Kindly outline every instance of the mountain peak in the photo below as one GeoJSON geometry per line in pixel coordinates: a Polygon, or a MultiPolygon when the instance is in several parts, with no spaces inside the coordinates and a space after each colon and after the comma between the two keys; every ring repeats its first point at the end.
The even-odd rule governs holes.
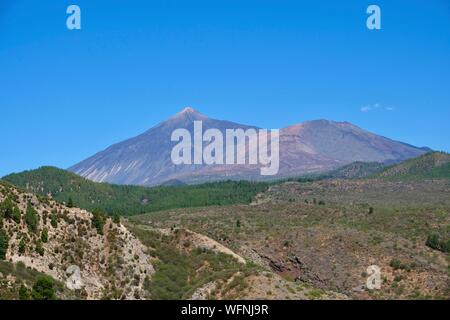
{"type": "MultiPolygon", "coordinates": [[[[191,134],[195,131],[193,121],[203,121],[202,129],[217,129],[226,136],[226,129],[245,129],[254,127],[226,121],[209,118],[188,106],[168,119],[153,127],[141,135],[118,143],[70,168],[72,172],[98,182],[109,182],[123,184],[153,185],[176,179],[185,182],[222,180],[225,172],[227,177],[235,177],[241,179],[258,179],[256,168],[249,166],[224,167],[203,165],[199,166],[177,166],[171,160],[171,153],[175,144],[170,138],[174,130],[181,128],[188,130],[191,134]]],[[[329,120],[315,120],[280,129],[280,156],[282,163],[279,176],[296,176],[315,171],[328,171],[355,161],[377,162],[398,161],[414,157],[423,154],[424,150],[385,138],[371,133],[345,122],[336,122],[329,120]]]]}
{"type": "Polygon", "coordinates": [[[176,114],[178,115],[199,115],[202,114],[193,108],[194,107],[187,106],[186,107],[181,110],[181,111],[176,114]]]}
{"type": "Polygon", "coordinates": [[[182,113],[193,113],[197,112],[195,109],[189,106],[185,107],[181,112],[182,113]]]}
{"type": "Polygon", "coordinates": [[[187,106],[184,108],[179,112],[174,115],[171,119],[187,119],[192,121],[195,120],[204,120],[208,118],[202,114],[192,107],[188,106],[187,106]]]}

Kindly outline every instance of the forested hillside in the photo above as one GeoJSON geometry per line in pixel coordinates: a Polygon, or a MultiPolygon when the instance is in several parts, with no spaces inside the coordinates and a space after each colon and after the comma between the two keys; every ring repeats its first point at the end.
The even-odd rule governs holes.
{"type": "Polygon", "coordinates": [[[241,204],[250,203],[256,194],[267,189],[268,184],[242,181],[229,181],[190,186],[172,186],[148,187],[115,185],[103,183],[95,183],[70,172],[53,167],[43,167],[36,170],[26,171],[21,173],[8,175],[2,179],[27,191],[41,195],[50,195],[59,202],[64,202],[70,206],[74,206],[90,210],[100,209],[110,214],[130,215],[174,208],[218,205],[241,204]]]}
{"type": "Polygon", "coordinates": [[[420,157],[408,160],[396,165],[387,168],[374,177],[379,178],[390,180],[432,179],[450,179],[450,154],[443,152],[431,152],[420,157]]]}

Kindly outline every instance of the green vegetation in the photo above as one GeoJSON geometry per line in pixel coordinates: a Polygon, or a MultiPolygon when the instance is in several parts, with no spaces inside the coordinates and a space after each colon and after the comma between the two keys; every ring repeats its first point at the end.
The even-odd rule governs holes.
{"type": "Polygon", "coordinates": [[[56,213],[52,213],[51,215],[51,219],[50,221],[51,225],[53,228],[57,228],[58,224],[58,218],[56,213]]]}
{"type": "Polygon", "coordinates": [[[430,152],[420,157],[408,160],[396,165],[390,166],[378,174],[377,174],[372,177],[390,180],[407,180],[430,179],[450,179],[450,154],[442,152],[430,152]]]}
{"type": "Polygon", "coordinates": [[[431,248],[442,252],[446,252],[446,253],[450,252],[450,239],[444,239],[438,234],[434,233],[434,234],[429,235],[426,241],[426,245],[431,248]]]}
{"type": "Polygon", "coordinates": [[[0,230],[0,260],[4,260],[5,258],[8,247],[9,238],[5,230],[1,229],[0,230]]]}
{"type": "Polygon", "coordinates": [[[12,220],[16,222],[16,223],[20,223],[21,219],[21,213],[20,209],[16,206],[14,206],[13,209],[12,220]]]}
{"type": "Polygon", "coordinates": [[[48,241],[48,229],[44,227],[42,230],[41,235],[41,240],[43,243],[47,243],[48,241]]]}
{"type": "Polygon", "coordinates": [[[311,299],[319,299],[326,293],[323,290],[319,289],[313,289],[307,293],[307,296],[311,299]]]}
{"type": "MultiPolygon", "coordinates": [[[[321,181],[275,185],[263,195],[258,206],[246,206],[257,193],[267,189],[267,183],[235,182],[230,181],[191,186],[145,188],[94,183],[61,170],[50,169],[71,180],[59,184],[50,176],[42,180],[34,179],[29,183],[30,191],[51,192],[58,201],[85,208],[93,212],[92,225],[99,233],[103,232],[108,213],[116,224],[120,221],[119,214],[151,213],[122,220],[147,247],[156,272],[146,280],[144,298],[159,299],[189,299],[196,290],[211,282],[220,284],[211,295],[221,297],[221,292],[238,292],[246,283],[246,276],[259,269],[253,265],[242,265],[230,256],[196,248],[182,228],[187,228],[212,238],[237,252],[239,248],[252,248],[268,260],[280,274],[287,273],[286,279],[296,279],[299,274],[316,287],[316,274],[323,279],[324,289],[342,292],[362,281],[359,276],[366,266],[368,254],[372,254],[382,262],[381,268],[393,268],[393,277],[386,278],[384,287],[391,291],[380,291],[378,297],[403,298],[411,295],[421,283],[415,283],[411,279],[433,279],[433,288],[426,290],[417,289],[418,294],[426,293],[434,298],[449,296],[445,293],[450,247],[450,200],[448,193],[449,181],[442,179],[430,181],[430,177],[445,177],[449,169],[445,154],[433,153],[386,169],[377,179],[321,181]],[[302,265],[311,269],[311,274],[297,272],[302,265]],[[150,230],[154,228],[171,229],[166,234],[150,230]],[[424,250],[425,245],[437,251],[424,250]],[[327,278],[331,271],[334,277],[327,278]],[[434,266],[430,272],[429,264],[434,266]]],[[[9,231],[20,229],[10,221],[21,221],[23,215],[28,228],[36,234],[31,236],[18,232],[19,253],[43,254],[43,244],[48,241],[48,228],[39,228],[39,220],[29,196],[23,202],[30,201],[24,215],[17,206],[13,193],[9,192],[0,205],[0,213],[9,231]]],[[[54,290],[55,282],[35,279],[26,283],[18,279],[11,294],[20,299],[52,299],[56,297],[54,290]]],[[[74,221],[73,217],[48,204],[43,215],[44,225],[47,218],[54,229],[58,226],[58,219],[74,221]]],[[[0,229],[0,260],[8,245],[8,234],[0,229]]],[[[306,296],[315,299],[324,296],[321,290],[312,290],[306,296]]],[[[112,298],[121,298],[113,291],[120,288],[119,284],[104,294],[112,298]]],[[[110,264],[107,272],[114,276],[116,265],[110,264]]],[[[140,274],[130,274],[129,278],[139,281],[140,274]]]]}
{"type": "Polygon", "coordinates": [[[114,214],[112,218],[112,219],[115,224],[120,224],[120,216],[118,214],[114,214]]]}
{"type": "MultiPolygon", "coordinates": [[[[261,204],[256,206],[245,206],[239,205],[223,207],[178,209],[169,210],[130,217],[128,221],[153,227],[169,229],[173,226],[186,228],[214,239],[235,251],[243,247],[256,248],[261,256],[270,257],[283,272],[297,269],[299,262],[308,265],[317,273],[325,276],[331,272],[337,277],[327,281],[327,290],[343,289],[342,282],[352,283],[354,287],[362,280],[356,275],[368,267],[356,259],[349,259],[349,254],[367,258],[372,253],[378,257],[389,257],[379,267],[394,269],[394,276],[410,273],[415,274],[400,281],[407,286],[402,290],[389,290],[392,279],[388,279],[382,290],[377,292],[377,298],[407,298],[418,286],[421,293],[437,299],[446,297],[448,267],[445,259],[450,256],[445,252],[424,250],[427,237],[434,232],[440,235],[428,240],[428,245],[440,250],[445,248],[450,234],[450,201],[448,194],[449,182],[444,180],[434,181],[405,181],[342,180],[305,183],[290,183],[274,186],[261,197],[261,204]],[[434,273],[440,274],[441,279],[433,278],[433,290],[427,291],[421,284],[413,283],[417,273],[424,277],[434,273]],[[437,271],[429,272],[428,265],[434,265],[437,271]],[[281,253],[289,258],[280,262],[281,253]],[[326,205],[318,205],[322,198],[326,205]],[[341,273],[335,270],[350,270],[341,273]],[[333,261],[330,268],[330,263],[320,261],[333,261]]],[[[314,287],[320,284],[312,277],[308,279],[314,287]]],[[[308,276],[296,271],[288,276],[308,276]]],[[[349,296],[358,296],[351,291],[349,296]]]]}
{"type": "MultiPolygon", "coordinates": [[[[225,281],[229,279],[237,272],[242,272],[245,274],[250,274],[256,270],[255,266],[251,264],[244,265],[240,263],[231,256],[221,253],[215,253],[209,250],[194,248],[191,250],[185,251],[177,250],[174,244],[177,239],[172,236],[166,236],[150,230],[146,230],[136,226],[130,226],[131,230],[137,235],[140,240],[152,250],[151,254],[159,259],[155,266],[156,272],[152,276],[151,282],[146,280],[145,289],[149,292],[150,298],[155,300],[166,299],[173,299],[177,300],[190,298],[195,290],[212,281],[225,281]]],[[[189,247],[189,242],[183,245],[189,247]]],[[[177,230],[180,234],[184,230],[177,230]]]]}
{"type": "Polygon", "coordinates": [[[19,300],[30,300],[31,296],[30,297],[30,292],[26,286],[22,284],[19,289],[19,300]]]}
{"type": "Polygon", "coordinates": [[[409,265],[402,263],[402,261],[398,259],[392,259],[390,262],[390,266],[395,270],[410,270],[414,267],[409,265]]]}
{"type": "Polygon", "coordinates": [[[359,179],[368,177],[377,173],[381,171],[385,168],[384,164],[376,162],[365,162],[357,161],[321,175],[323,179],[359,179]]]}
{"type": "Polygon", "coordinates": [[[0,204],[0,216],[4,218],[5,219],[11,219],[13,215],[14,207],[14,205],[12,201],[9,197],[5,197],[7,198],[0,204]]]}
{"type": "Polygon", "coordinates": [[[32,289],[31,295],[34,300],[56,300],[56,297],[54,287],[55,284],[53,279],[51,277],[45,276],[38,276],[37,280],[32,289]]]}
{"type": "Polygon", "coordinates": [[[95,229],[96,227],[97,232],[102,235],[103,233],[103,228],[105,224],[107,216],[99,209],[94,209],[92,212],[93,216],[92,221],[92,225],[95,229]]]}
{"type": "Polygon", "coordinates": [[[31,203],[28,203],[25,216],[25,222],[26,222],[29,229],[31,231],[35,233],[37,232],[39,223],[39,219],[37,211],[34,208],[31,203]]]}
{"type": "Polygon", "coordinates": [[[0,261],[0,272],[3,276],[0,280],[0,300],[28,300],[36,298],[43,299],[55,299],[60,296],[64,296],[67,298],[75,298],[72,291],[65,289],[63,284],[37,271],[27,267],[21,261],[15,264],[7,261],[0,261]],[[6,279],[13,276],[16,280],[12,282],[6,279]]]}
{"type": "Polygon", "coordinates": [[[21,218],[21,214],[20,210],[17,206],[11,199],[10,197],[6,197],[6,198],[0,205],[0,219],[2,218],[6,219],[10,219],[16,222],[17,223],[19,223],[21,218]]]}
{"type": "Polygon", "coordinates": [[[26,250],[26,243],[24,239],[25,238],[22,238],[19,243],[19,254],[24,254],[26,250]]]}
{"type": "Polygon", "coordinates": [[[325,180],[340,179],[359,179],[366,178],[372,176],[386,168],[386,165],[376,162],[366,162],[356,161],[333,170],[327,172],[319,173],[312,173],[300,176],[301,177],[283,179],[273,182],[277,184],[285,182],[290,182],[294,181],[296,182],[305,183],[325,180]]]}
{"type": "Polygon", "coordinates": [[[378,178],[388,180],[409,180],[432,179],[450,179],[450,154],[443,152],[431,152],[422,156],[404,161],[398,164],[387,166],[385,164],[376,162],[365,162],[357,161],[328,172],[323,173],[311,174],[306,175],[299,178],[291,178],[283,181],[310,182],[335,179],[351,179],[378,178]]]}
{"type": "Polygon", "coordinates": [[[42,256],[44,255],[44,250],[43,245],[41,240],[37,240],[36,242],[36,246],[35,249],[38,254],[42,256]]]}
{"type": "Polygon", "coordinates": [[[247,204],[251,202],[256,194],[264,191],[268,188],[268,183],[261,183],[241,181],[227,181],[188,186],[165,186],[155,187],[123,186],[93,182],[67,171],[51,167],[43,167],[36,170],[10,175],[3,178],[5,181],[31,192],[45,196],[50,193],[54,199],[60,202],[72,203],[78,207],[89,210],[100,209],[110,215],[118,214],[123,215],[130,215],[175,208],[238,204],[247,204]]]}

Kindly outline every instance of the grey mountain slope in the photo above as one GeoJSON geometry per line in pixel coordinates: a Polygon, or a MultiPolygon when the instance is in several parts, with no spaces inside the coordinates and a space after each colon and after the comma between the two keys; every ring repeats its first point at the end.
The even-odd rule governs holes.
{"type": "MultiPolygon", "coordinates": [[[[193,183],[216,180],[231,179],[261,179],[258,166],[242,165],[213,166],[201,165],[173,165],[170,155],[175,143],[170,141],[171,133],[178,128],[186,128],[193,134],[193,120],[203,120],[203,129],[217,128],[225,135],[225,130],[239,128],[246,129],[255,127],[209,118],[191,108],[186,108],[174,116],[138,136],[116,144],[73,166],[69,170],[94,181],[120,184],[155,185],[170,180],[178,180],[184,183],[193,183]]],[[[348,122],[337,122],[326,120],[314,120],[287,127],[280,130],[280,171],[276,177],[298,176],[307,173],[328,171],[356,161],[369,162],[397,162],[424,154],[427,150],[389,139],[366,131],[348,122]]]]}
{"type": "Polygon", "coordinates": [[[224,133],[226,129],[243,128],[241,129],[256,128],[227,121],[216,120],[208,118],[191,108],[185,108],[184,110],[140,135],[111,146],[89,158],[70,168],[70,171],[97,182],[110,182],[120,184],[153,185],[193,174],[200,169],[202,165],[174,165],[171,160],[171,150],[176,143],[171,141],[171,135],[174,130],[180,128],[186,128],[193,134],[193,120],[199,120],[203,121],[203,129],[216,128],[224,133]]]}

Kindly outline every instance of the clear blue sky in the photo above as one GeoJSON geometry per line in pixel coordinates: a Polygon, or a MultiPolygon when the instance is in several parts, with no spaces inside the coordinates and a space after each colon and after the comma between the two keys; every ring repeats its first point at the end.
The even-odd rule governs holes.
{"type": "Polygon", "coordinates": [[[450,151],[450,2],[446,0],[331,1],[267,0],[151,0],[130,1],[92,0],[0,0],[0,134],[1,138],[0,175],[44,165],[53,165],[65,168],[103,149],[111,144],[139,134],[188,105],[211,117],[271,128],[278,128],[301,121],[322,118],[351,122],[375,133],[416,145],[450,151]],[[374,2],[382,9],[382,31],[369,31],[366,27],[366,7],[374,2]],[[66,9],[69,4],[78,4],[82,11],[82,31],[69,31],[66,27],[66,9]]]}

